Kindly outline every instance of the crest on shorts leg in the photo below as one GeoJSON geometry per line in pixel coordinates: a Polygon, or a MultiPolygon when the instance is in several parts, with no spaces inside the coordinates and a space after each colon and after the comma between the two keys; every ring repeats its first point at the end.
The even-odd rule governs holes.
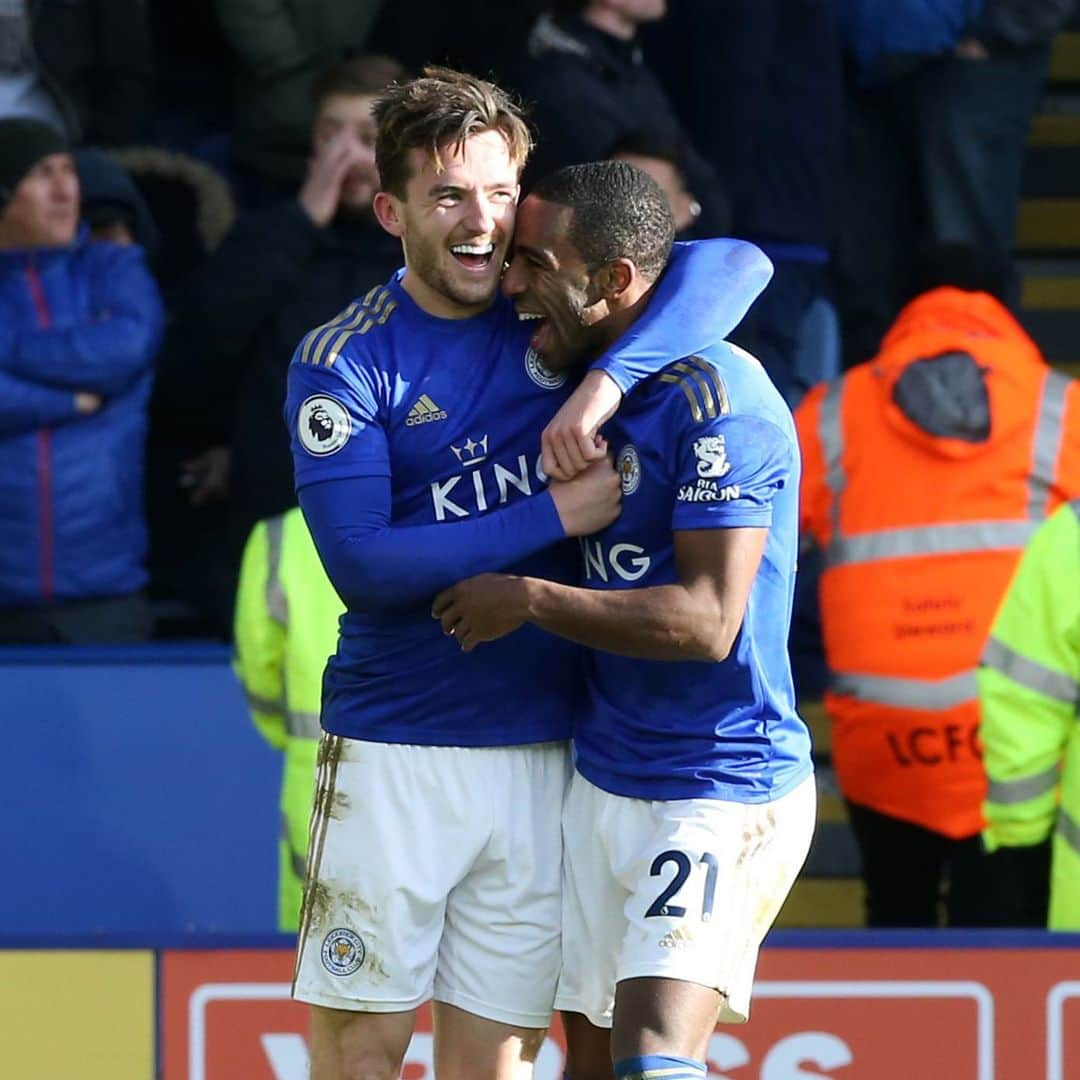
{"type": "Polygon", "coordinates": [[[329,932],[324,939],[321,950],[322,962],[327,971],[336,976],[347,976],[356,972],[364,963],[366,951],[363,941],[356,933],[344,928],[338,928],[329,932]]]}

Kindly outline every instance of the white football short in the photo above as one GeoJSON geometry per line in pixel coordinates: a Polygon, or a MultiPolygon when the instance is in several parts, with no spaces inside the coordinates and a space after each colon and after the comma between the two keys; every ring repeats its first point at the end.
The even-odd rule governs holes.
{"type": "Polygon", "coordinates": [[[432,998],[491,1020],[534,1029],[548,1026],[560,964],[561,810],[570,773],[567,743],[553,742],[525,746],[466,748],[385,744],[322,736],[293,997],[308,1003],[353,1011],[386,1012],[409,1010],[432,998]]]}
{"type": "Polygon", "coordinates": [[[720,1019],[726,1022],[746,1021],[759,947],[789,892],[806,857],[815,823],[816,795],[813,775],[773,803],[745,804],[705,798],[664,802],[622,797],[605,792],[576,773],[571,783],[564,815],[563,966],[555,1007],[584,1014],[595,1026],[611,1027],[616,982],[629,978],[662,977],[692,982],[720,990],[727,1000],[720,1019]]]}

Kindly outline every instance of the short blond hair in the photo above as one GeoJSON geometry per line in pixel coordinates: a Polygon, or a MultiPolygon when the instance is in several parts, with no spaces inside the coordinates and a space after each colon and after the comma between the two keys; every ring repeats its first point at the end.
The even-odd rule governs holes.
{"type": "Polygon", "coordinates": [[[416,78],[387,87],[373,106],[378,129],[376,143],[376,163],[382,189],[402,199],[411,174],[409,154],[412,149],[423,149],[439,168],[439,148],[449,144],[458,150],[470,136],[494,129],[504,137],[512,161],[519,171],[523,168],[532,149],[533,140],[519,105],[510,94],[491,82],[445,67],[429,66],[416,78]]]}

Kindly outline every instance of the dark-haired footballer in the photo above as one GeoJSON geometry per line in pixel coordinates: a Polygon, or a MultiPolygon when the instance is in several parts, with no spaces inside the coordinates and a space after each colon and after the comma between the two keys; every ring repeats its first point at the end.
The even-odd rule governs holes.
{"type": "MultiPolygon", "coordinates": [[[[526,624],[588,647],[586,667],[589,696],[573,727],[576,770],[564,810],[563,968],[556,1003],[567,1018],[569,1080],[615,1075],[620,1080],[699,1080],[706,1076],[705,1054],[716,1020],[746,1021],[758,948],[806,859],[816,812],[808,730],[796,712],[787,649],[797,551],[798,449],[792,415],[760,365],[750,355],[718,338],[692,356],[672,352],[669,364],[637,386],[603,430],[621,476],[622,510],[616,521],[583,542],[584,570],[580,587],[521,576],[483,574],[438,596],[433,611],[466,652],[526,624]]],[[[650,177],[624,162],[610,161],[562,169],[538,185],[519,209],[513,257],[503,285],[520,311],[544,316],[533,342],[548,368],[558,372],[599,354],[653,305],[655,285],[671,253],[674,224],[665,195],[650,177]]]]}

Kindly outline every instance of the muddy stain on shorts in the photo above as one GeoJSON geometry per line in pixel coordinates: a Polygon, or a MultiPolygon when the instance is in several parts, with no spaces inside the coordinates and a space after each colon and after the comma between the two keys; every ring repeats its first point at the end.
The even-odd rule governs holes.
{"type": "Polygon", "coordinates": [[[351,797],[344,791],[335,790],[332,794],[328,811],[329,817],[336,821],[342,821],[346,816],[352,805],[351,797]]]}

